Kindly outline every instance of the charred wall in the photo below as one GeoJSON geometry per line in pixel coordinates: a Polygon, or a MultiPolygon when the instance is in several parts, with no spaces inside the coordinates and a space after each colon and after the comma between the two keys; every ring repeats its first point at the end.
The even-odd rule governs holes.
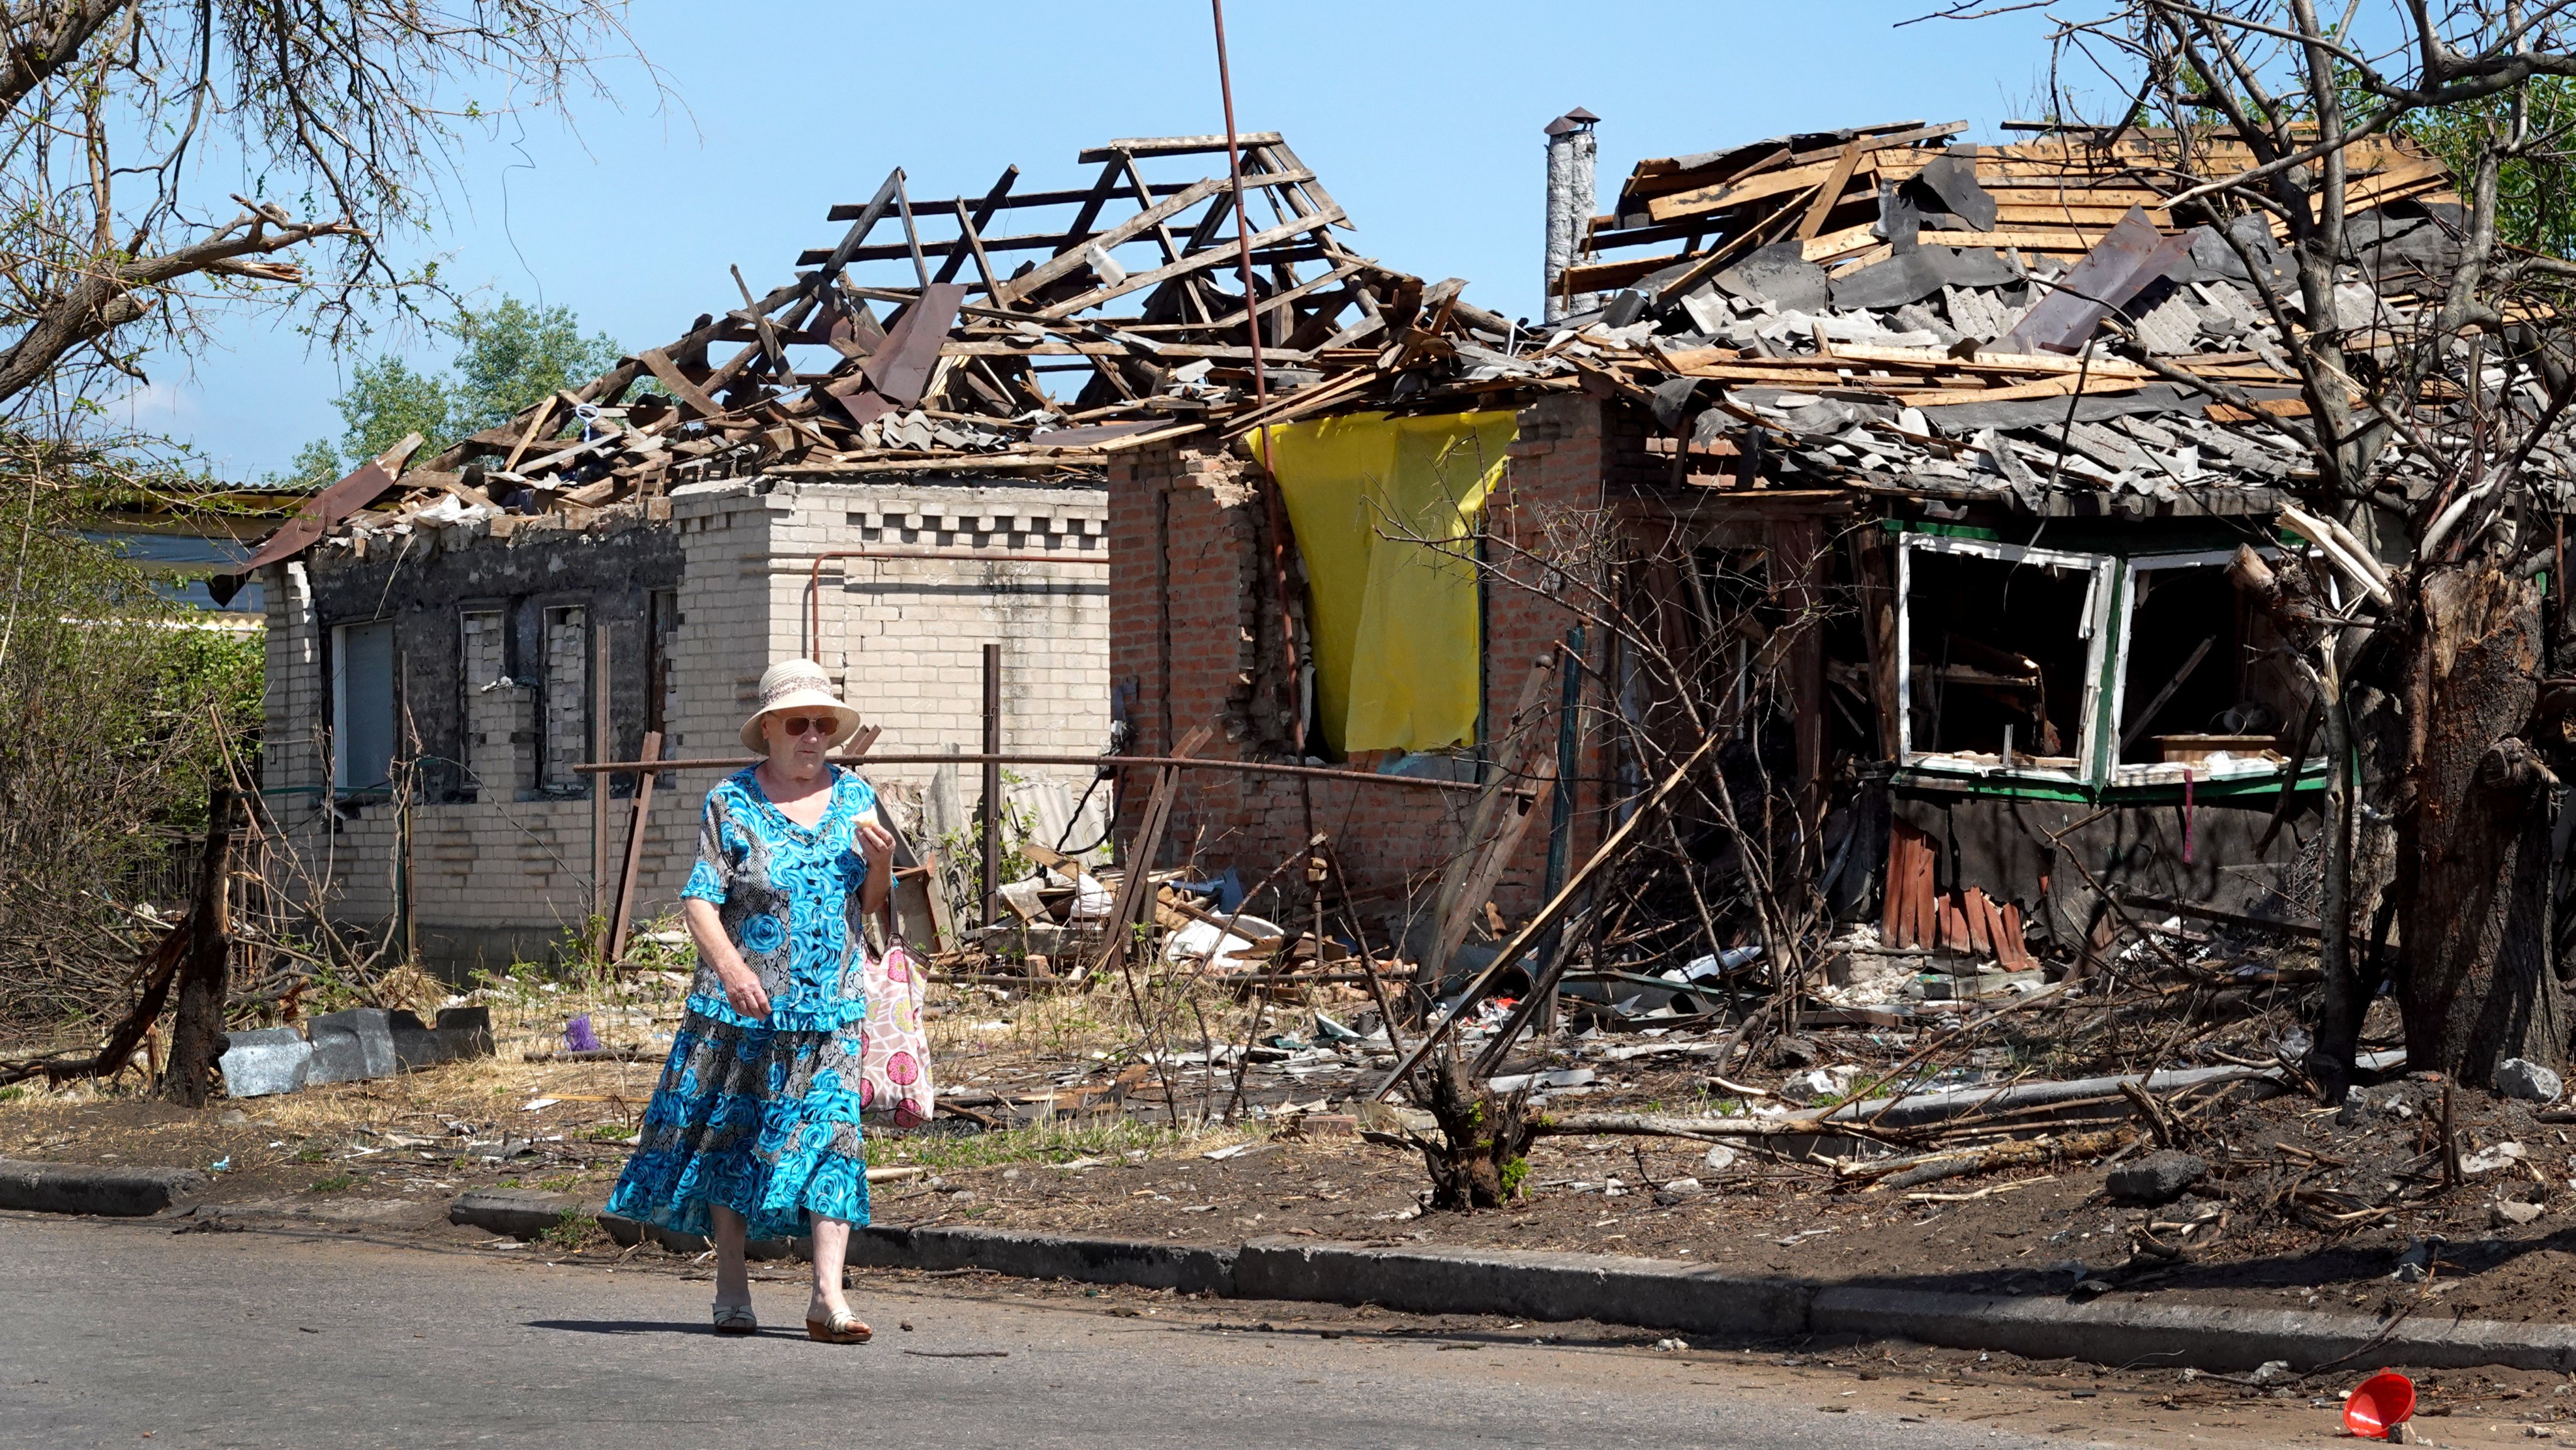
{"type": "MultiPolygon", "coordinates": [[[[362,555],[342,540],[315,551],[308,567],[324,680],[332,676],[334,643],[344,626],[392,622],[399,708],[407,710],[421,757],[422,799],[430,803],[587,794],[580,785],[547,784],[546,677],[565,655],[560,638],[549,652],[549,612],[580,609],[587,671],[587,641],[605,627],[611,639],[610,744],[616,758],[635,759],[646,731],[661,725],[663,645],[677,621],[673,598],[683,575],[682,539],[669,523],[638,519],[593,522],[588,528],[522,527],[508,534],[440,544],[441,531],[374,539],[362,555]],[[507,679],[523,697],[496,709],[484,682],[467,679],[463,622],[469,614],[501,617],[507,679]]],[[[578,696],[585,716],[594,687],[584,676],[578,696]]],[[[333,691],[320,691],[327,717],[333,691]]]]}

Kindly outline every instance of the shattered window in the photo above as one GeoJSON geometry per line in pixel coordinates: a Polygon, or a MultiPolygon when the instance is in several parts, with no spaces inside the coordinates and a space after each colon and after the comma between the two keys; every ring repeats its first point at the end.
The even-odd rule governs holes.
{"type": "Polygon", "coordinates": [[[2002,767],[2008,752],[2015,769],[2074,772],[2079,770],[2092,641],[2085,622],[2100,564],[2079,556],[2048,556],[2009,547],[1909,540],[1905,592],[1906,752],[1953,757],[1983,767],[2002,767]]]}
{"type": "MultiPolygon", "coordinates": [[[[2232,586],[2220,557],[2200,556],[2187,561],[2139,560],[2131,577],[2120,691],[2117,760],[2122,767],[2187,766],[2203,778],[2235,767],[2266,770],[2284,758],[2283,732],[2294,727],[2304,707],[2305,686],[2280,659],[2270,622],[2232,586]]],[[[2125,768],[2124,776],[2163,774],[2125,768]]]]}

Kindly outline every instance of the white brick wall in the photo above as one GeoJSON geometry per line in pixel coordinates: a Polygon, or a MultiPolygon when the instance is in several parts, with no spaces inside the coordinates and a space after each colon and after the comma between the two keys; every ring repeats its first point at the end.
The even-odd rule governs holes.
{"type": "MultiPolygon", "coordinates": [[[[1004,750],[1036,754],[1092,754],[1106,747],[1108,723],[1108,584],[1105,495],[1100,490],[1045,487],[823,484],[793,492],[790,543],[775,561],[781,579],[804,604],[815,552],[837,549],[933,550],[950,557],[824,560],[822,566],[820,653],[826,666],[846,675],[847,697],[885,731],[876,749],[889,754],[979,750],[982,736],[982,646],[1001,644],[1004,750]],[[977,555],[1048,555],[1043,563],[977,559],[977,555]]],[[[926,783],[931,767],[887,766],[871,773],[883,779],[926,783]]],[[[1029,769],[1022,774],[1058,776],[1080,791],[1083,771],[1029,769]]],[[[808,624],[801,612],[796,621],[799,648],[808,624]]]]}

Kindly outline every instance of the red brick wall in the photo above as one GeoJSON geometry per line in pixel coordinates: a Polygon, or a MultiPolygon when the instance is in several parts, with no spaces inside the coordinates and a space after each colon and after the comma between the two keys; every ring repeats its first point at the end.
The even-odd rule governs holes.
{"type": "MultiPolygon", "coordinates": [[[[1168,447],[1140,450],[1110,471],[1112,689],[1128,690],[1133,754],[1164,754],[1197,723],[1214,723],[1221,733],[1207,753],[1238,759],[1283,758],[1258,746],[1279,725],[1263,672],[1271,638],[1264,503],[1254,484],[1259,470],[1233,454],[1186,453],[1168,447]]],[[[1159,865],[1190,864],[1207,875],[1233,865],[1249,887],[1296,853],[1309,827],[1326,834],[1358,894],[1384,898],[1425,897],[1462,836],[1473,793],[1201,771],[1186,773],[1159,865]]],[[[1556,396],[1525,409],[1506,477],[1488,507],[1489,563],[1500,573],[1486,587],[1486,716],[1496,730],[1508,723],[1532,662],[1560,641],[1576,616],[1546,595],[1560,587],[1529,554],[1543,554],[1549,521],[1599,509],[1606,454],[1643,453],[1622,436],[1605,439],[1604,405],[1584,396],[1556,396]]],[[[1507,917],[1518,921],[1540,905],[1548,823],[1534,822],[1495,899],[1507,917]]],[[[1586,741],[1569,862],[1577,866],[1599,838],[1601,751],[1586,741]]],[[[1152,779],[1133,772],[1121,804],[1121,838],[1134,829],[1152,779]]],[[[1596,629],[1586,651],[1596,671],[1607,655],[1596,629]]]]}

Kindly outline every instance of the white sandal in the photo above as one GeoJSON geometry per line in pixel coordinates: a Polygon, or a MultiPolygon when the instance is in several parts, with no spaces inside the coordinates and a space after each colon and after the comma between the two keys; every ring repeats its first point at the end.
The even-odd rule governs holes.
{"type": "Polygon", "coordinates": [[[857,1318],[849,1309],[831,1310],[827,1319],[818,1320],[808,1316],[806,1325],[810,1339],[822,1342],[841,1344],[865,1344],[872,1338],[872,1329],[857,1318]]]}
{"type": "Polygon", "coordinates": [[[712,1306],[714,1331],[719,1334],[732,1335],[751,1335],[757,1332],[757,1320],[750,1304],[728,1305],[719,1303],[712,1306]]]}

